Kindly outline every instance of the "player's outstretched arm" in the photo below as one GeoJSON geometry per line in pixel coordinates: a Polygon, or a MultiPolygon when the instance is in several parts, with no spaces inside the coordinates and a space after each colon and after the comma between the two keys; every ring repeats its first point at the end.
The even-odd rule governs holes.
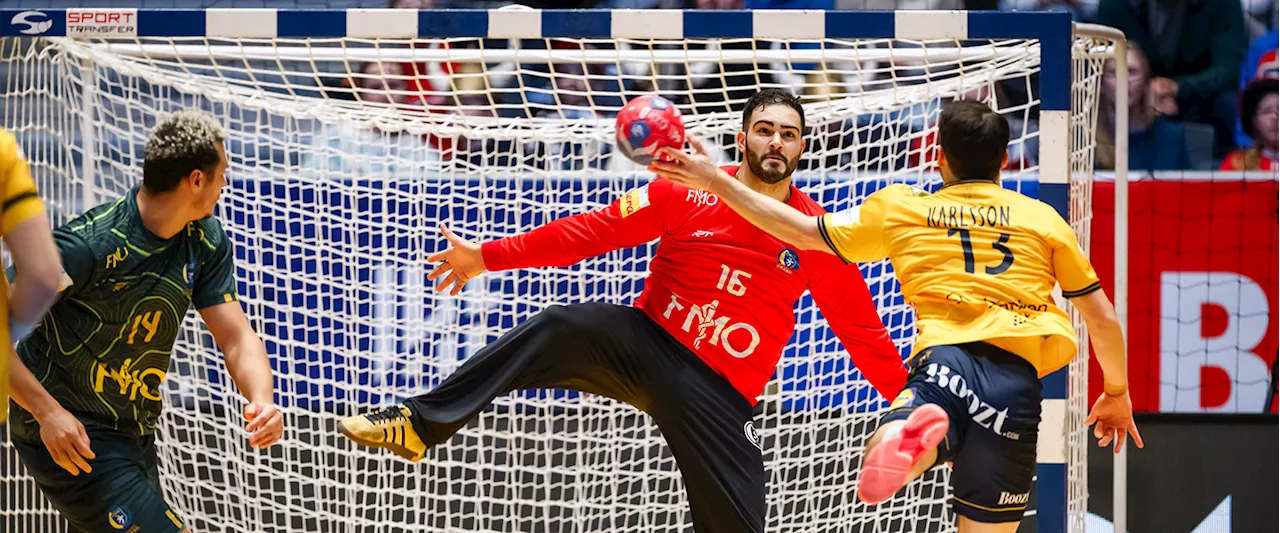
{"type": "Polygon", "coordinates": [[[90,447],[90,442],[83,425],[54,398],[46,390],[20,359],[15,350],[7,346],[10,370],[10,395],[15,402],[33,415],[39,425],[41,438],[54,461],[74,476],[78,476],[80,472],[92,472],[88,461],[96,457],[90,447]]]}
{"type": "Polygon", "coordinates": [[[1112,304],[1102,290],[1098,289],[1086,295],[1070,299],[1072,303],[1084,318],[1088,328],[1090,340],[1104,375],[1104,392],[1095,403],[1085,425],[1095,425],[1094,433],[1099,440],[1099,446],[1106,446],[1114,441],[1114,452],[1119,453],[1125,443],[1128,434],[1132,434],[1134,441],[1140,449],[1145,445],[1133,419],[1131,400],[1128,393],[1128,386],[1125,349],[1123,334],[1112,304]]]}
{"type": "Polygon", "coordinates": [[[754,225],[783,241],[802,249],[823,251],[832,253],[821,234],[817,218],[805,215],[785,204],[754,191],[718,167],[697,138],[689,135],[688,140],[695,150],[692,155],[672,148],[662,148],[659,153],[672,159],[670,163],[655,159],[647,168],[661,177],[694,189],[710,191],[754,225]]]}
{"type": "Polygon", "coordinates": [[[671,184],[658,180],[633,189],[604,208],[558,219],[525,233],[479,244],[463,239],[442,225],[441,230],[449,244],[447,248],[428,257],[429,262],[440,262],[429,275],[429,280],[438,281],[435,288],[437,292],[449,291],[451,295],[457,295],[468,281],[486,271],[498,271],[537,267],[570,266],[590,257],[595,257],[610,251],[637,246],[663,236],[665,225],[665,207],[670,194],[671,184]]]}
{"type": "Polygon", "coordinates": [[[244,409],[244,415],[247,421],[245,431],[248,435],[250,445],[257,448],[266,448],[278,441],[283,433],[283,416],[273,402],[273,375],[263,342],[253,330],[238,301],[230,301],[200,309],[200,313],[215,341],[223,352],[227,369],[237,387],[249,402],[244,409]]]}

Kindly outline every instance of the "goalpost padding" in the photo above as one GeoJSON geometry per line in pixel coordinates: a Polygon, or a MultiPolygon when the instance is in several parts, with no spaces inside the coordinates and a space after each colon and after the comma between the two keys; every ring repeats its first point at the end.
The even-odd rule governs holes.
{"type": "MultiPolygon", "coordinates": [[[[370,530],[559,530],[676,531],[685,519],[682,484],[656,430],[642,414],[611,401],[576,394],[534,393],[508,396],[416,467],[334,437],[335,419],[429,389],[483,343],[548,304],[600,299],[626,304],[637,294],[651,248],[614,252],[572,268],[486,275],[454,301],[428,292],[425,257],[444,243],[433,232],[441,221],[472,238],[495,238],[605,204],[650,177],[611,154],[612,113],[645,82],[660,89],[674,80],[690,133],[715,140],[739,130],[742,90],[780,85],[806,94],[810,149],[795,181],[830,210],[845,208],[889,182],[938,186],[925,153],[940,101],[972,90],[999,109],[995,84],[1014,80],[1035,97],[999,110],[1028,119],[1014,131],[1014,147],[1032,151],[1027,167],[1005,174],[1006,185],[1050,203],[1074,225],[1086,250],[1096,94],[1107,43],[1074,36],[1069,15],[1051,13],[818,11],[258,10],[0,10],[0,43],[9,83],[0,90],[3,124],[22,138],[55,223],[125,190],[140,180],[140,145],[154,120],[188,104],[210,109],[228,129],[231,182],[218,213],[236,243],[240,291],[252,321],[275,358],[279,402],[288,414],[285,441],[266,456],[249,451],[238,434],[240,403],[205,329],[192,317],[179,338],[165,392],[168,407],[160,433],[165,490],[197,531],[370,530]],[[381,60],[425,65],[422,71],[364,73],[362,65],[381,60]],[[430,98],[395,104],[423,89],[397,87],[396,82],[444,79],[430,98]],[[556,65],[579,66],[584,88],[558,87],[556,65]],[[697,70],[705,63],[752,66],[729,74],[697,70]],[[753,75],[773,82],[731,86],[725,78],[753,75]],[[550,91],[523,83],[550,79],[550,91]],[[479,73],[455,66],[484,61],[479,73]],[[717,76],[723,87],[695,87],[717,76]],[[493,84],[505,75],[518,89],[493,84]],[[891,62],[912,61],[921,74],[891,62]]],[[[869,390],[806,296],[797,308],[798,327],[758,416],[770,473],[770,531],[950,531],[945,469],[934,472],[879,509],[860,505],[853,498],[861,447],[885,402],[869,390]]],[[[1083,357],[1046,380],[1034,519],[1040,532],[1084,531],[1083,357]]],[[[913,323],[886,263],[862,268],[887,324],[904,353],[910,346],[913,323]]],[[[49,519],[6,449],[1,476],[5,519],[49,519]]]]}

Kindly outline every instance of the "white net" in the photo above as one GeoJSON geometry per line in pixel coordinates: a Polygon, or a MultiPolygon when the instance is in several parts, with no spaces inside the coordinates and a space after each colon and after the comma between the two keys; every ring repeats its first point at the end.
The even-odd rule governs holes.
{"type": "MultiPolygon", "coordinates": [[[[653,246],[612,252],[572,267],[487,275],[454,299],[429,290],[426,256],[445,245],[436,228],[443,222],[467,238],[486,240],[521,232],[561,217],[601,207],[651,176],[613,153],[613,115],[629,97],[657,91],[680,105],[690,132],[719,146],[723,161],[737,160],[730,137],[740,129],[742,104],[759,87],[781,87],[805,95],[808,145],[796,182],[829,210],[845,209],[889,182],[939,186],[930,156],[940,104],[957,97],[980,98],[1005,113],[1014,126],[1007,185],[1036,196],[1039,44],[1027,40],[967,41],[825,40],[818,42],[732,40],[220,39],[195,38],[100,40],[47,39],[0,40],[8,83],[0,91],[5,126],[19,135],[56,224],[140,182],[142,146],[155,120],[183,107],[211,111],[228,130],[229,180],[217,214],[237,246],[237,276],[246,311],[274,359],[279,403],[287,414],[285,439],[268,454],[249,450],[242,434],[242,403],[208,334],[193,312],[175,346],[159,439],[162,486],[195,531],[335,532],[444,531],[685,531],[688,517],[682,483],[657,429],[646,416],[627,406],[594,396],[545,391],[508,395],[417,466],[353,445],[334,431],[335,420],[429,390],[489,340],[550,304],[589,301],[628,303],[637,296],[653,246]]],[[[874,509],[855,502],[854,490],[862,446],[885,402],[863,380],[807,295],[796,306],[798,326],[758,414],[769,475],[769,531],[950,531],[946,468],[928,474],[897,498],[874,509]]],[[[7,451],[0,453],[1,513],[11,530],[56,531],[61,524],[7,451]]],[[[1072,184],[1089,189],[1097,70],[1077,65],[1072,162],[1072,184]]],[[[904,353],[914,332],[912,318],[886,262],[862,268],[884,321],[904,353]]],[[[1073,221],[1087,225],[1088,200],[1073,207],[1073,221]]]]}

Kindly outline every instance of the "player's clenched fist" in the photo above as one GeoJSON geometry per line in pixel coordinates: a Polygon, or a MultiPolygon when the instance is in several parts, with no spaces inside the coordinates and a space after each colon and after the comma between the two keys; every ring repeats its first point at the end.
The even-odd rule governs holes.
{"type": "Polygon", "coordinates": [[[428,276],[429,280],[434,281],[443,276],[443,280],[437,283],[435,287],[436,292],[442,292],[449,289],[449,295],[457,295],[469,280],[486,271],[480,245],[461,238],[456,235],[443,224],[440,231],[450,243],[449,247],[428,257],[428,262],[440,262],[428,276]]]}

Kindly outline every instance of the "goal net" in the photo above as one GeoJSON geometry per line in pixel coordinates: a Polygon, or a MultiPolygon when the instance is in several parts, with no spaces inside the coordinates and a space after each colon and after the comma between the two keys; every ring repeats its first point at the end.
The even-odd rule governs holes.
{"type": "MultiPolygon", "coordinates": [[[[243,403],[206,328],[192,311],[174,347],[168,378],[158,387],[168,406],[157,433],[162,487],[194,532],[686,531],[689,518],[683,484],[659,431],[643,413],[608,399],[554,390],[509,394],[417,465],[353,444],[335,432],[336,420],[429,390],[490,340],[548,305],[588,301],[630,303],[639,293],[654,246],[617,250],[570,267],[486,274],[453,299],[430,290],[427,256],[447,245],[437,229],[444,222],[463,237],[481,241],[523,232],[558,218],[599,208],[654,177],[615,153],[613,116],[630,97],[658,92],[680,106],[690,133],[708,141],[723,163],[740,160],[733,143],[746,99],[757,89],[776,86],[803,95],[809,142],[795,182],[830,211],[847,208],[889,183],[939,187],[933,153],[939,109],[953,98],[982,99],[1012,122],[1011,162],[1003,184],[1034,197],[1055,189],[1082,239],[1087,236],[1095,111],[1105,43],[1065,34],[1054,39],[981,37],[975,13],[923,13],[913,19],[892,13],[846,13],[850,38],[814,34],[813,12],[660,12],[642,20],[616,11],[601,37],[586,37],[609,12],[455,11],[448,20],[488,25],[487,32],[438,21],[431,12],[277,12],[270,10],[163,12],[81,10],[139,16],[131,32],[106,18],[90,32],[117,31],[113,37],[81,35],[68,17],[65,35],[0,39],[0,118],[20,139],[55,224],[140,184],[143,144],[156,121],[182,108],[210,111],[228,130],[229,181],[216,214],[235,243],[239,294],[254,328],[264,338],[276,374],[277,402],[286,414],[284,439],[267,453],[249,449],[243,433],[243,403]],[[1041,57],[1051,48],[1074,56],[1049,73],[1041,57]],[[1046,112],[1048,83],[1071,104],[1046,112]]],[[[796,306],[797,329],[757,412],[768,475],[768,531],[950,531],[948,469],[936,469],[881,507],[863,506],[854,497],[863,445],[886,402],[866,383],[807,295],[796,306]]],[[[9,530],[60,531],[63,526],[6,446],[0,454],[0,512],[9,530]]],[[[1083,375],[1075,363],[1064,422],[1040,440],[1063,440],[1070,432],[1070,478],[1071,522],[1084,526],[1083,375]]],[[[886,262],[862,266],[882,318],[905,356],[913,337],[913,317],[886,262]]],[[[1021,15],[1030,21],[1064,21],[1058,15],[1021,15]]],[[[41,13],[61,22],[61,10],[41,13]]]]}

